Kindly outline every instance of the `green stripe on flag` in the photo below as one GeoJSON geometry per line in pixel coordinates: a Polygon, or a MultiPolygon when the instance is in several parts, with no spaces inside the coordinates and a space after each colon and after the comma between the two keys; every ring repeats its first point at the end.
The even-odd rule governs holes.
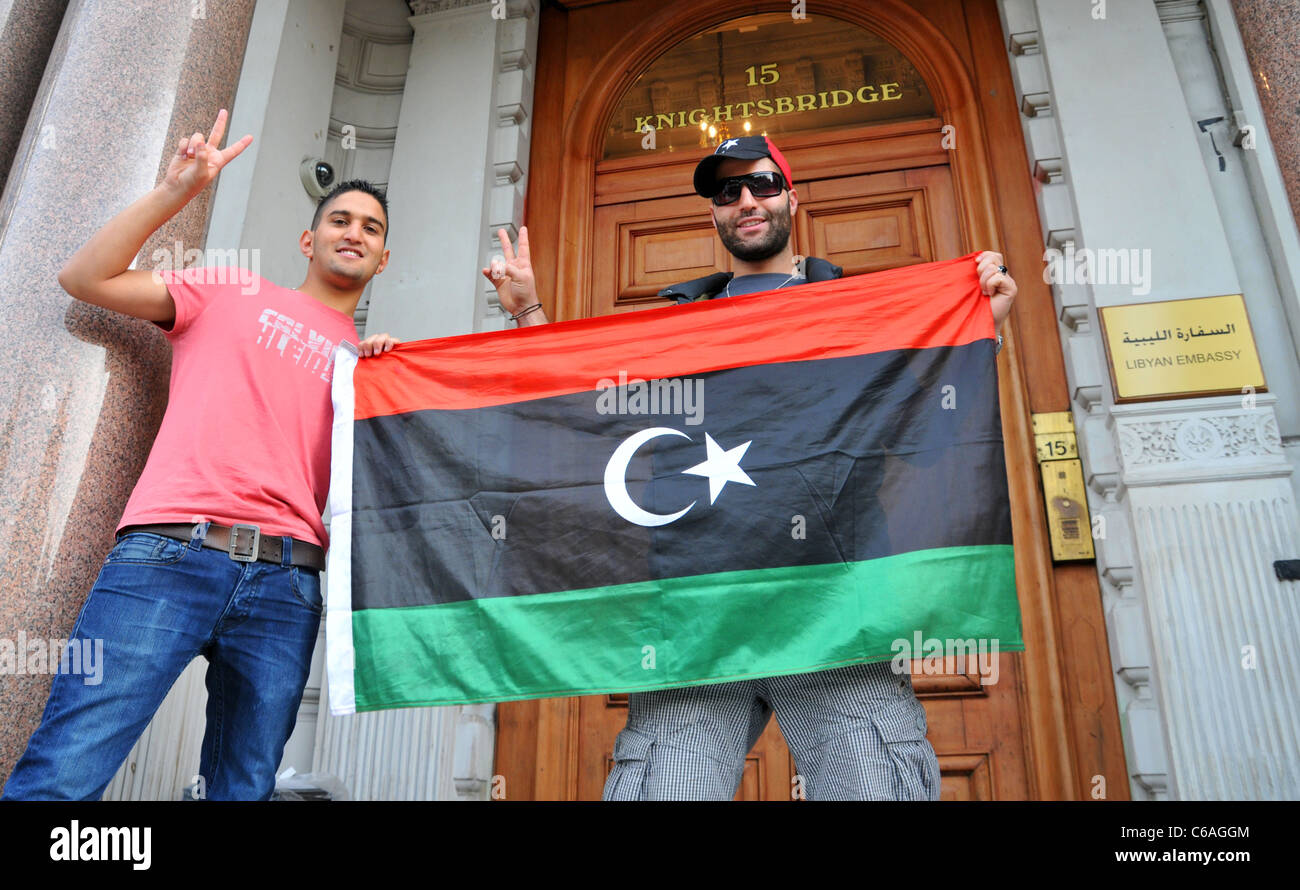
{"type": "Polygon", "coordinates": [[[894,641],[916,639],[996,641],[997,651],[1023,651],[1011,545],[985,545],[922,550],[859,562],[730,572],[535,595],[489,598],[429,606],[362,610],[353,614],[357,711],[657,689],[803,672],[891,659],[899,650],[894,641]]]}

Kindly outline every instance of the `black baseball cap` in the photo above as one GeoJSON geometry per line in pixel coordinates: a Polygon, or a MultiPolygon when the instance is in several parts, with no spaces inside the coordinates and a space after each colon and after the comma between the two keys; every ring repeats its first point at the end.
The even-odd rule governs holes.
{"type": "Polygon", "coordinates": [[[701,197],[712,198],[718,191],[716,170],[723,160],[730,158],[746,160],[754,160],[765,157],[770,158],[777,166],[787,182],[787,187],[792,187],[793,181],[788,163],[777,147],[765,136],[746,136],[728,139],[718,145],[714,152],[701,160],[696,167],[694,174],[694,189],[701,197]]]}

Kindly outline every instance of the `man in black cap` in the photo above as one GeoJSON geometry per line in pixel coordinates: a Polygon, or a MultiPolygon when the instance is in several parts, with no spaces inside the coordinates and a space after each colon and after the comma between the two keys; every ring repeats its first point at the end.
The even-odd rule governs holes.
{"type": "Polygon", "coordinates": [[[680,303],[758,292],[842,277],[842,269],[816,257],[796,262],[791,241],[792,220],[799,203],[788,163],[777,147],[765,136],[748,136],[724,141],[698,164],[694,176],[694,189],[700,196],[711,199],[711,212],[718,235],[733,258],[734,273],[719,273],[672,286],[661,291],[660,296],[672,296],[680,303]]]}
{"type": "MultiPolygon", "coordinates": [[[[628,724],[614,743],[614,766],[604,786],[604,800],[731,799],[740,785],[746,757],[774,712],[800,772],[791,795],[811,799],[939,799],[940,779],[937,757],[926,737],[926,716],[906,673],[894,674],[889,661],[795,675],[629,694],[628,724]]],[[[711,201],[711,216],[721,241],[733,257],[734,270],[673,285],[659,292],[682,303],[760,292],[842,277],[842,269],[818,257],[796,260],[790,238],[798,200],[787,160],[765,135],[726,140],[698,164],[694,177],[695,192],[711,201]]],[[[989,296],[998,329],[1008,315],[1017,290],[998,253],[985,251],[975,259],[983,293],[989,296]]],[[[506,305],[537,303],[531,269],[512,263],[494,282],[506,305]]]]}

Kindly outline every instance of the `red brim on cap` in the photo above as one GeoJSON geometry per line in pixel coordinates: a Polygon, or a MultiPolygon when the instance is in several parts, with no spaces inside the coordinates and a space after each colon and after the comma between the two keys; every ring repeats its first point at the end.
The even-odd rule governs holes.
{"type": "Polygon", "coordinates": [[[767,143],[770,151],[772,160],[775,162],[782,173],[789,187],[793,189],[793,179],[791,170],[789,165],[781,151],[767,137],[763,137],[767,143]]]}

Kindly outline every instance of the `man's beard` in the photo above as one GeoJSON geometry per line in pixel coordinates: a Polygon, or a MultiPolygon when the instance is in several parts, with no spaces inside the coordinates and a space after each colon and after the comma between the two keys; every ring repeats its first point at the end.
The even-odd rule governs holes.
{"type": "Polygon", "coordinates": [[[744,261],[753,262],[765,260],[781,252],[788,244],[791,231],[791,217],[788,198],[783,207],[766,216],[769,226],[767,234],[759,240],[751,241],[742,238],[738,233],[738,220],[718,226],[720,240],[732,255],[744,261]]]}

